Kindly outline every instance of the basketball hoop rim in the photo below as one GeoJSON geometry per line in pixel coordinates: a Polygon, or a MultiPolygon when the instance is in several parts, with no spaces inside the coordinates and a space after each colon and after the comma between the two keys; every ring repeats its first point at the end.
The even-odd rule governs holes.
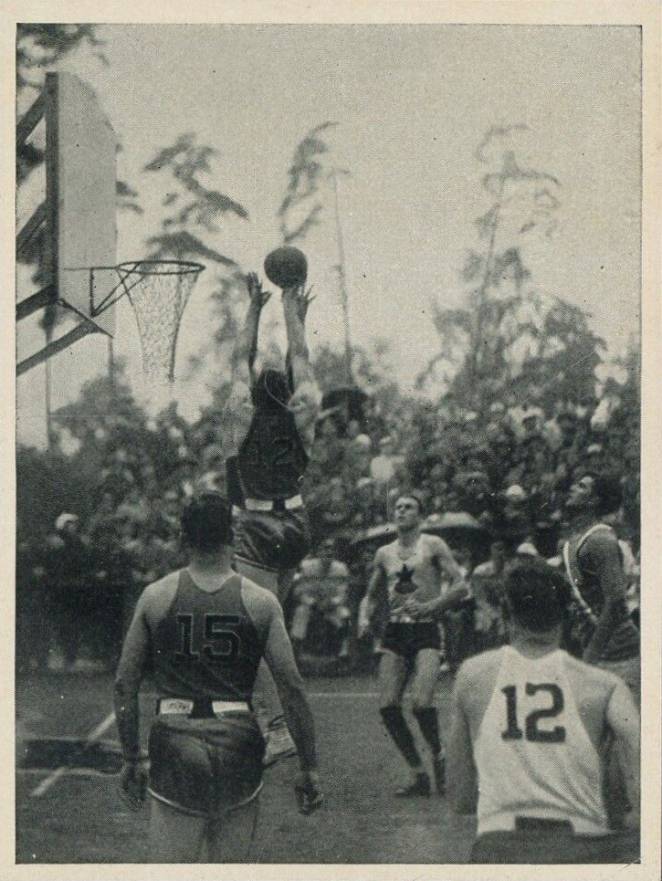
{"type": "Polygon", "coordinates": [[[162,260],[141,260],[127,261],[117,264],[115,268],[118,273],[123,273],[128,276],[133,274],[142,276],[159,275],[180,275],[197,274],[205,269],[204,265],[193,261],[171,260],[164,259],[162,260]],[[165,269],[159,267],[166,267],[165,269]]]}

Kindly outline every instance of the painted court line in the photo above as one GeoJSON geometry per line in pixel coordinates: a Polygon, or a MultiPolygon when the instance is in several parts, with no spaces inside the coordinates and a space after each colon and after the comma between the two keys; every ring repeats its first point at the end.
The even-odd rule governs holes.
{"type": "MultiPolygon", "coordinates": [[[[65,766],[61,766],[57,768],[36,787],[30,793],[30,797],[40,797],[44,795],[69,769],[65,766]]],[[[91,745],[101,738],[101,737],[115,721],[115,715],[112,711],[108,716],[97,725],[88,735],[86,739],[86,745],[91,745]]]]}

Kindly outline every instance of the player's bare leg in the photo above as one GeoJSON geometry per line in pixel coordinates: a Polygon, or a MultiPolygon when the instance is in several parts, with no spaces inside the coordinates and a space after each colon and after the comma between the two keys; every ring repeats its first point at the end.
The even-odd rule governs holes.
{"type": "Polygon", "coordinates": [[[413,713],[416,718],[422,734],[432,753],[433,769],[437,791],[442,795],[445,789],[445,768],[443,748],[440,739],[437,708],[434,704],[434,699],[439,672],[439,652],[435,649],[422,649],[416,656],[414,677],[412,685],[413,713]]]}
{"type": "MultiPolygon", "coordinates": [[[[274,680],[263,659],[259,665],[254,687],[252,703],[256,719],[267,745],[263,764],[268,767],[281,759],[296,756],[296,750],[285,721],[282,707],[274,680]]],[[[235,558],[236,569],[239,574],[248,578],[277,596],[282,605],[280,580],[284,578],[276,571],[252,564],[243,558],[235,558]]]]}
{"type": "Polygon", "coordinates": [[[251,849],[255,836],[259,814],[259,798],[256,798],[247,805],[229,812],[220,820],[209,825],[207,841],[208,845],[208,862],[213,863],[226,863],[251,861],[251,849]]]}
{"type": "Polygon", "coordinates": [[[206,837],[207,821],[205,817],[192,816],[169,806],[158,800],[151,798],[150,803],[149,842],[150,863],[195,863],[202,860],[206,837]]]}
{"type": "Polygon", "coordinates": [[[408,665],[404,658],[392,652],[385,651],[381,657],[379,670],[380,714],[389,734],[409,767],[411,779],[410,785],[395,792],[397,796],[430,795],[430,784],[412,735],[402,711],[402,698],[409,675],[408,665]]]}

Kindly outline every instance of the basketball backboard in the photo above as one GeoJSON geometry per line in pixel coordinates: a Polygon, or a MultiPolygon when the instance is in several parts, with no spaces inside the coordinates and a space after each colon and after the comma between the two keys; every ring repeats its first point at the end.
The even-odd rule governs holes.
{"type": "Polygon", "coordinates": [[[46,269],[49,281],[56,289],[58,298],[86,318],[91,318],[99,328],[112,335],[116,325],[113,305],[99,314],[93,314],[94,302],[100,302],[117,284],[117,273],[111,269],[98,270],[91,276],[90,267],[114,267],[117,261],[116,194],[116,162],[117,140],[112,127],[102,111],[97,98],[91,87],[69,72],[47,73],[45,91],[46,146],[46,269]]]}

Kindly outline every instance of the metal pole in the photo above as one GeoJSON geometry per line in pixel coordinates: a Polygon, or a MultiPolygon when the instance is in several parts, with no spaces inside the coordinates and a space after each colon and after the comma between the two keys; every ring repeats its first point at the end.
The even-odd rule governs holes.
{"type": "Polygon", "coordinates": [[[353,385],[352,360],[352,351],[349,312],[349,305],[345,269],[345,255],[339,205],[339,199],[336,169],[332,169],[330,176],[332,181],[334,193],[334,203],[338,257],[338,266],[337,266],[341,304],[343,313],[345,344],[345,360],[346,380],[349,385],[353,385]]]}

